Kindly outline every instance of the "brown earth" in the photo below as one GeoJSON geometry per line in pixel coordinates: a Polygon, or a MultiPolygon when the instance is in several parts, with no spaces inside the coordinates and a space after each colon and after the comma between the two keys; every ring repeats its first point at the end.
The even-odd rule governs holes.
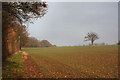
{"type": "Polygon", "coordinates": [[[24,50],[23,55],[24,55],[23,58],[25,60],[27,60],[28,52],[27,54],[24,50]]]}
{"type": "Polygon", "coordinates": [[[29,53],[23,52],[24,56],[23,59],[25,60],[24,71],[24,77],[22,78],[42,78],[45,77],[41,74],[40,70],[41,71],[39,67],[37,65],[32,59],[30,55],[27,54],[29,53]]]}

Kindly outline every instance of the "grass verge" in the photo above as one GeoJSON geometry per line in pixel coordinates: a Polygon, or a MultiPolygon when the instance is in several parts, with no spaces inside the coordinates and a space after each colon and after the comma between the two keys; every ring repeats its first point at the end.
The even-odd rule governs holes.
{"type": "Polygon", "coordinates": [[[24,61],[22,57],[23,56],[22,52],[17,53],[19,54],[14,54],[12,57],[7,59],[2,68],[2,77],[5,78],[22,78],[23,75],[22,74],[24,71],[24,67],[23,69],[24,65],[24,61]]]}

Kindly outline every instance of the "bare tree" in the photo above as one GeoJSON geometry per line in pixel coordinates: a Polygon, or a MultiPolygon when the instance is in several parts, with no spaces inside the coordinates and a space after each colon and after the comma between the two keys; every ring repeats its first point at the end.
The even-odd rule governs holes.
{"type": "Polygon", "coordinates": [[[98,37],[97,33],[93,32],[89,32],[89,34],[88,32],[86,37],[85,35],[85,41],[91,41],[92,46],[94,42],[94,41],[100,38],[98,37]]]}

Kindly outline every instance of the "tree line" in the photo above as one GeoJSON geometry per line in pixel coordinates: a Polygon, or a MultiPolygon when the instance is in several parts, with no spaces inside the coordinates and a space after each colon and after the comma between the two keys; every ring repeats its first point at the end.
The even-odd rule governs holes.
{"type": "Polygon", "coordinates": [[[6,60],[8,56],[10,56],[16,52],[17,52],[22,48],[20,47],[25,46],[26,41],[27,43],[28,35],[27,30],[25,25],[24,24],[29,21],[30,22],[34,22],[31,20],[43,17],[47,12],[47,3],[43,2],[2,2],[2,60],[4,61],[6,60]]]}
{"type": "Polygon", "coordinates": [[[41,41],[33,37],[28,37],[27,42],[27,44],[26,42],[24,46],[21,47],[55,47],[57,45],[53,45],[47,40],[43,40],[41,41]]]}

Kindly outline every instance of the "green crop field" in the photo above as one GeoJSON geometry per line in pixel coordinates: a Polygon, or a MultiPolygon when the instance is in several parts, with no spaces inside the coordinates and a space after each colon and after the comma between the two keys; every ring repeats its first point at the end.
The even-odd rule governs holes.
{"type": "Polygon", "coordinates": [[[38,48],[25,48],[26,52],[30,54],[28,55],[32,57],[30,58],[34,60],[34,61],[38,66],[40,70],[40,73],[46,78],[52,78],[50,77],[57,78],[117,78],[118,76],[118,46],[80,46],[78,47],[56,47],[38,48]]]}

